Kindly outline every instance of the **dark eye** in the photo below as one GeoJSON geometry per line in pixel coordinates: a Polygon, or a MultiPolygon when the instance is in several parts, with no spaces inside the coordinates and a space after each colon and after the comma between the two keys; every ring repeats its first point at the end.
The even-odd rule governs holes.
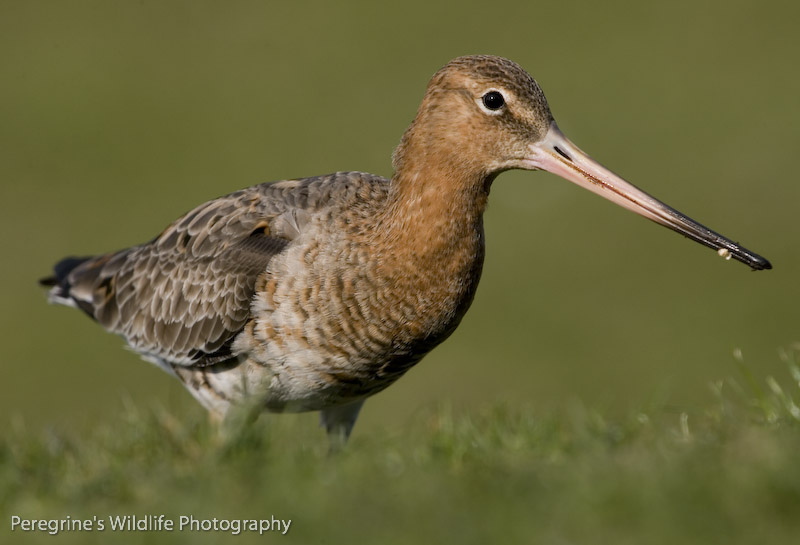
{"type": "Polygon", "coordinates": [[[505,99],[501,93],[496,91],[490,91],[483,96],[483,102],[486,107],[490,110],[497,110],[503,107],[505,103],[505,99]]]}

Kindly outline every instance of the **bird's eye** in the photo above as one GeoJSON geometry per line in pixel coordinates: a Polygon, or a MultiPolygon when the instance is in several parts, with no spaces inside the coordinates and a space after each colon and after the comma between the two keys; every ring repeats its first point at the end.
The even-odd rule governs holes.
{"type": "Polygon", "coordinates": [[[482,96],[483,103],[487,109],[492,110],[498,110],[505,105],[505,100],[503,96],[500,92],[496,91],[491,91],[482,96]]]}

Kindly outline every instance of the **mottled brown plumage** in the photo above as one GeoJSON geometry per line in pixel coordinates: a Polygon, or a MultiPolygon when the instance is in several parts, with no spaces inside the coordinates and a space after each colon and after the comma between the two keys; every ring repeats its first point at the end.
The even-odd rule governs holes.
{"type": "Polygon", "coordinates": [[[346,439],[364,399],[388,386],[454,331],[473,299],[484,259],[483,213],[494,176],[509,168],[549,169],[706,245],[722,249],[754,268],[769,268],[768,262],[659,203],[594,163],[558,131],[540,87],[522,68],[510,61],[489,55],[457,58],[433,76],[416,117],[393,155],[395,174],[391,180],[365,173],[349,172],[257,185],[201,205],[177,220],[149,243],[103,256],[62,260],[51,279],[51,300],[81,308],[105,328],[124,337],[131,347],[180,379],[202,404],[219,415],[245,399],[271,411],[322,410],[322,421],[330,433],[346,439]]]}

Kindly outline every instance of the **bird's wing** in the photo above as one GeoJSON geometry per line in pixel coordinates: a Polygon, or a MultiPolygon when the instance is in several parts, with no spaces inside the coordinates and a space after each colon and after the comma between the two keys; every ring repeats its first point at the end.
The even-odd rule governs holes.
{"type": "Polygon", "coordinates": [[[54,286],[50,293],[52,301],[79,307],[109,330],[123,336],[134,350],[154,359],[181,365],[209,365],[232,357],[229,344],[249,319],[251,302],[258,276],[264,273],[271,258],[282,251],[302,232],[310,217],[309,187],[314,179],[264,184],[236,192],[201,205],[177,220],[150,243],[117,252],[90,258],[67,258],[55,266],[55,276],[42,282],[54,286]]]}

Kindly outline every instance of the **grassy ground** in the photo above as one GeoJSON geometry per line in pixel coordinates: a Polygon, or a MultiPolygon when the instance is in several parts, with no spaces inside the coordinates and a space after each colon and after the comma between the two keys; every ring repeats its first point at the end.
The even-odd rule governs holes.
{"type": "MultiPolygon", "coordinates": [[[[0,444],[0,503],[6,519],[3,534],[16,542],[81,543],[219,542],[231,532],[178,531],[164,532],[61,532],[56,538],[42,532],[10,532],[10,517],[54,519],[163,514],[178,524],[181,514],[201,519],[292,519],[286,536],[271,530],[267,539],[304,543],[755,543],[795,543],[800,527],[800,465],[796,462],[800,446],[800,373],[794,356],[788,355],[789,380],[756,380],[743,365],[740,379],[714,383],[707,410],[697,415],[655,407],[615,419],[577,405],[558,414],[543,415],[524,408],[496,405],[462,415],[446,405],[424,411],[403,428],[357,437],[342,454],[329,457],[320,431],[287,418],[264,418],[252,427],[230,424],[219,434],[196,412],[189,418],[162,411],[131,408],[115,422],[88,435],[31,434],[18,422],[0,444]]],[[[247,530],[237,537],[237,543],[263,542],[264,537],[247,530]]]]}

